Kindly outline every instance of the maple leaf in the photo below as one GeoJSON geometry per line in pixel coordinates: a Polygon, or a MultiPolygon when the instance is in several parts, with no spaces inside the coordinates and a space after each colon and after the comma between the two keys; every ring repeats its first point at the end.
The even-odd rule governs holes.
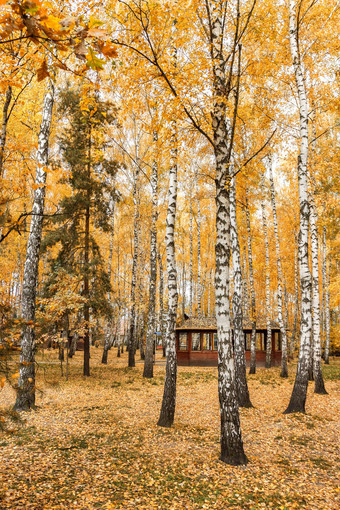
{"type": "Polygon", "coordinates": [[[94,70],[103,69],[105,62],[97,57],[91,47],[89,50],[89,52],[87,55],[87,61],[86,63],[88,67],[94,70]]]}

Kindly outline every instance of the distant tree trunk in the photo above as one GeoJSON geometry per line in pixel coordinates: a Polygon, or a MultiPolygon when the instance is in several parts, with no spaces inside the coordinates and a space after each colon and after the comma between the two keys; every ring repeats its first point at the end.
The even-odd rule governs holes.
{"type": "Polygon", "coordinates": [[[242,272],[243,278],[243,316],[247,318],[249,317],[249,302],[248,283],[247,274],[246,253],[246,248],[244,245],[243,258],[243,268],[242,272]]]}
{"type": "Polygon", "coordinates": [[[300,284],[301,294],[301,328],[299,357],[297,370],[294,387],[288,407],[284,413],[301,412],[305,412],[305,406],[308,384],[308,362],[310,354],[311,330],[312,325],[311,306],[311,276],[309,268],[308,253],[309,216],[310,212],[309,208],[308,191],[308,170],[307,166],[308,156],[308,104],[306,90],[303,64],[300,58],[298,42],[298,24],[296,16],[296,4],[295,0],[289,0],[289,33],[291,53],[294,69],[299,101],[300,127],[300,152],[298,158],[298,179],[300,214],[299,249],[300,284]]]}
{"type": "Polygon", "coordinates": [[[272,339],[271,326],[271,318],[270,293],[270,265],[269,252],[268,231],[266,214],[265,209],[265,192],[264,175],[262,172],[261,179],[261,188],[262,194],[261,201],[262,219],[264,235],[265,245],[265,261],[266,283],[266,317],[267,335],[266,354],[266,358],[265,367],[270,369],[271,365],[272,347],[271,337],[272,339]]]}
{"type": "Polygon", "coordinates": [[[268,155],[271,197],[271,201],[273,214],[274,232],[276,252],[278,283],[277,302],[278,320],[281,333],[282,345],[281,370],[281,377],[286,378],[288,377],[288,369],[287,336],[283,316],[283,275],[281,262],[280,247],[278,229],[278,225],[276,207],[276,201],[274,183],[272,168],[272,157],[268,155]]]}
{"type": "Polygon", "coordinates": [[[315,387],[314,392],[320,394],[327,394],[324,383],[321,367],[321,338],[320,315],[320,299],[319,276],[319,250],[316,207],[314,203],[313,197],[311,197],[310,204],[310,219],[311,241],[312,265],[312,302],[313,316],[312,320],[313,328],[313,372],[315,383],[315,387]]]}
{"type": "Polygon", "coordinates": [[[8,112],[9,108],[12,98],[12,87],[8,85],[5,96],[5,100],[3,108],[3,114],[1,130],[0,141],[0,178],[3,174],[4,152],[5,150],[7,134],[7,128],[9,115],[8,112]]]}
{"type": "MultiPolygon", "coordinates": [[[[84,333],[84,356],[83,375],[87,377],[90,376],[90,311],[89,300],[90,296],[89,285],[89,274],[90,252],[90,225],[91,191],[90,186],[88,186],[87,193],[87,197],[85,213],[85,226],[84,249],[84,264],[83,295],[86,300],[84,307],[85,335],[84,333]]],[[[88,147],[88,157],[87,172],[88,182],[90,182],[91,176],[91,148],[92,140],[91,125],[89,126],[88,147]]]]}
{"type": "Polygon", "coordinates": [[[153,355],[155,339],[156,311],[156,296],[157,274],[157,229],[158,207],[158,168],[157,145],[158,136],[155,130],[153,134],[153,139],[155,146],[155,156],[153,164],[151,180],[152,196],[152,208],[151,231],[150,262],[149,302],[145,351],[145,357],[143,377],[149,378],[153,378],[153,355]]]}
{"type": "Polygon", "coordinates": [[[209,275],[208,292],[208,317],[211,317],[211,294],[212,276],[212,271],[210,268],[209,275]]]}
{"type": "Polygon", "coordinates": [[[330,315],[329,282],[329,278],[327,272],[327,263],[326,240],[326,228],[324,225],[323,230],[323,251],[322,272],[324,285],[325,307],[325,316],[326,332],[326,336],[324,354],[324,358],[325,364],[329,364],[330,339],[330,315]]]}
{"type": "MultiPolygon", "coordinates": [[[[105,328],[105,332],[104,345],[102,359],[102,364],[107,364],[108,352],[112,345],[112,317],[110,316],[106,321],[105,328]]],[[[112,263],[113,255],[114,226],[114,202],[112,199],[110,215],[111,213],[111,230],[110,235],[109,254],[107,272],[108,279],[111,284],[112,263]]],[[[109,304],[111,304],[111,292],[109,291],[107,295],[107,299],[109,304]]]]}
{"type": "Polygon", "coordinates": [[[190,194],[190,209],[189,224],[190,254],[189,277],[190,281],[189,282],[189,314],[191,318],[193,314],[193,214],[192,201],[192,197],[190,194]]]}
{"type": "Polygon", "coordinates": [[[199,194],[198,177],[198,173],[196,169],[195,176],[196,199],[197,203],[197,262],[198,266],[197,275],[197,297],[198,317],[202,317],[202,284],[201,253],[201,221],[202,223],[200,204],[199,194]]]}
{"type": "Polygon", "coordinates": [[[253,271],[252,248],[252,240],[250,222],[250,216],[247,195],[246,198],[246,219],[247,231],[248,253],[249,277],[250,282],[251,302],[251,321],[252,325],[251,344],[251,350],[250,367],[249,374],[256,374],[256,301],[254,280],[253,271]]]}
{"type": "Polygon", "coordinates": [[[158,250],[158,257],[159,279],[159,301],[160,329],[162,341],[163,353],[163,357],[167,356],[166,355],[165,342],[164,333],[165,335],[164,318],[164,276],[162,258],[160,253],[158,250]]]}
{"type": "Polygon", "coordinates": [[[133,191],[134,211],[134,249],[132,269],[131,290],[131,303],[130,326],[128,336],[128,344],[127,348],[128,352],[128,367],[135,367],[135,341],[136,333],[135,329],[136,315],[136,294],[137,272],[139,249],[139,203],[137,186],[138,186],[139,167],[137,163],[134,175],[133,191]]]}
{"type": "Polygon", "coordinates": [[[294,286],[294,314],[293,329],[291,338],[290,349],[290,354],[292,358],[294,353],[295,347],[295,340],[297,328],[298,310],[299,303],[298,282],[298,260],[297,245],[297,241],[296,239],[295,258],[295,263],[294,286]]]}
{"type": "Polygon", "coordinates": [[[230,237],[232,256],[234,290],[232,300],[233,321],[234,335],[235,378],[236,388],[239,406],[244,407],[252,407],[250,399],[246,376],[245,346],[244,341],[243,325],[242,302],[242,282],[241,259],[238,235],[238,231],[236,211],[236,203],[235,178],[231,180],[230,197],[230,237]]]}
{"type": "Polygon", "coordinates": [[[14,408],[18,411],[24,411],[35,407],[35,325],[36,293],[39,269],[39,259],[42,231],[45,200],[46,168],[48,164],[48,149],[51,127],[54,97],[54,83],[50,80],[45,96],[38,142],[36,176],[35,180],[36,188],[34,192],[34,199],[32,209],[32,216],[27,246],[24,272],[22,296],[22,318],[24,322],[22,329],[20,363],[16,402],[14,408]]]}
{"type": "MultiPolygon", "coordinates": [[[[185,300],[186,282],[186,276],[185,265],[184,256],[183,257],[182,274],[182,317],[184,318],[185,314],[186,298],[185,300]]],[[[183,255],[184,255],[184,250],[183,251],[183,255]]]]}

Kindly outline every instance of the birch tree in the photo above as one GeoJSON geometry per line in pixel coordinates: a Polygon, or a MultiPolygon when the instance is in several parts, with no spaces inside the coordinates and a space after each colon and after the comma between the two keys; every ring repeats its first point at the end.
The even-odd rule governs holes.
{"type": "Polygon", "coordinates": [[[237,391],[238,402],[240,407],[252,407],[250,399],[246,376],[245,346],[244,341],[242,303],[242,281],[241,260],[236,211],[236,194],[235,185],[236,178],[234,177],[231,182],[230,195],[230,220],[231,224],[230,231],[230,237],[232,257],[234,290],[232,298],[233,324],[235,363],[235,380],[237,391]]]}
{"type": "Polygon", "coordinates": [[[310,352],[312,321],[311,308],[311,276],[309,266],[308,248],[309,218],[310,213],[308,195],[308,171],[307,167],[309,142],[308,135],[308,103],[303,63],[301,57],[299,48],[298,31],[300,21],[298,17],[300,1],[289,0],[289,34],[290,48],[298,96],[298,100],[300,127],[299,131],[300,137],[300,144],[297,168],[298,176],[299,204],[300,209],[299,220],[300,224],[298,249],[299,257],[299,269],[301,297],[301,323],[299,356],[296,377],[290,401],[285,413],[300,412],[305,412],[305,406],[308,383],[308,363],[310,352]]]}
{"type": "Polygon", "coordinates": [[[152,191],[152,207],[151,230],[150,257],[150,272],[149,295],[148,317],[147,324],[146,344],[145,349],[145,357],[143,377],[149,378],[153,378],[153,354],[155,338],[156,312],[156,296],[157,274],[157,229],[158,207],[158,161],[157,142],[158,138],[157,131],[154,130],[153,135],[153,139],[155,154],[152,167],[151,185],[152,191]]]}
{"type": "Polygon", "coordinates": [[[272,209],[273,215],[274,231],[276,255],[278,284],[277,301],[278,320],[281,333],[282,348],[281,367],[281,377],[285,378],[288,377],[288,367],[287,363],[288,359],[287,346],[287,336],[284,322],[283,305],[283,276],[281,260],[280,247],[276,206],[275,190],[272,167],[272,158],[270,154],[268,157],[268,165],[270,184],[270,192],[272,209]]]}
{"type": "Polygon", "coordinates": [[[261,194],[262,192],[261,200],[262,222],[263,226],[265,245],[265,268],[266,278],[265,282],[266,288],[266,317],[267,337],[266,354],[266,358],[265,367],[270,369],[271,365],[272,344],[271,321],[270,290],[270,267],[269,252],[268,231],[266,214],[265,207],[265,195],[264,172],[261,175],[261,194]]]}
{"type": "MultiPolygon", "coordinates": [[[[108,355],[108,351],[109,351],[112,345],[112,337],[113,333],[112,328],[112,317],[106,320],[105,328],[105,332],[104,345],[102,359],[102,364],[107,364],[108,355]]],[[[109,254],[107,266],[107,275],[110,282],[111,282],[112,267],[113,253],[114,229],[114,203],[112,200],[111,205],[111,212],[110,210],[111,218],[111,227],[109,247],[109,254]]],[[[111,291],[109,291],[107,295],[107,299],[109,304],[111,304],[111,291]]]]}
{"type": "MultiPolygon", "coordinates": [[[[166,370],[163,397],[159,420],[157,424],[164,427],[169,427],[173,424],[175,411],[176,401],[177,365],[176,340],[176,325],[178,298],[176,258],[175,245],[175,230],[177,199],[177,175],[178,157],[177,124],[176,119],[172,118],[170,125],[170,161],[169,178],[168,205],[166,223],[166,232],[165,236],[167,259],[168,306],[168,318],[165,344],[166,348],[166,370]]],[[[177,50],[175,41],[177,20],[175,18],[172,23],[171,60],[173,72],[176,73],[177,63],[177,50]]],[[[176,112],[172,112],[173,117],[176,112]]]]}
{"type": "Polygon", "coordinates": [[[253,268],[252,245],[252,239],[250,221],[250,216],[248,200],[247,191],[246,193],[245,207],[247,235],[248,255],[249,279],[250,283],[251,305],[251,320],[252,328],[250,349],[251,351],[250,363],[250,367],[249,374],[256,374],[256,300],[254,279],[253,268]]]}
{"type": "Polygon", "coordinates": [[[134,245],[132,268],[131,285],[131,302],[130,323],[128,335],[128,342],[127,346],[128,352],[128,367],[135,367],[136,335],[136,294],[137,276],[139,252],[139,199],[138,182],[140,169],[137,161],[134,169],[133,182],[133,192],[134,214],[134,225],[133,229],[134,245]]]}
{"type": "Polygon", "coordinates": [[[323,250],[322,271],[323,285],[324,289],[325,305],[325,314],[326,336],[325,343],[324,356],[325,364],[329,364],[330,337],[330,307],[329,284],[329,280],[327,272],[327,257],[326,232],[326,228],[324,225],[323,230],[323,250]]]}
{"type": "Polygon", "coordinates": [[[24,322],[22,327],[19,377],[18,381],[16,402],[14,408],[18,411],[26,411],[35,407],[35,324],[36,302],[36,292],[38,280],[40,247],[41,243],[46,189],[46,168],[48,164],[49,148],[49,140],[51,128],[55,89],[53,81],[49,80],[44,99],[42,118],[38,140],[37,162],[34,197],[32,209],[32,215],[26,253],[22,293],[22,318],[24,322]]]}
{"type": "Polygon", "coordinates": [[[290,346],[290,354],[292,358],[294,353],[295,347],[295,343],[297,328],[298,315],[299,303],[298,280],[298,259],[297,242],[297,238],[295,235],[294,263],[294,312],[293,327],[290,346]]]}
{"type": "Polygon", "coordinates": [[[197,215],[197,299],[198,317],[202,316],[202,272],[201,251],[201,224],[202,220],[201,215],[201,211],[199,195],[198,170],[196,168],[195,175],[195,189],[196,193],[197,215]]]}
{"type": "Polygon", "coordinates": [[[310,220],[311,242],[312,274],[312,305],[313,315],[312,319],[313,333],[313,372],[315,383],[314,392],[320,394],[327,394],[324,384],[321,368],[321,337],[320,314],[320,299],[319,276],[319,250],[316,207],[312,195],[310,198],[310,220]]]}

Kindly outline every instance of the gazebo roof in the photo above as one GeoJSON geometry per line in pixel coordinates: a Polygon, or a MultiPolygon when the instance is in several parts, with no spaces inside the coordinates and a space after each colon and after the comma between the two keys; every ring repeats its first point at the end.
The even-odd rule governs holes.
{"type": "MultiPolygon", "coordinates": [[[[192,317],[184,320],[181,324],[176,327],[176,330],[206,330],[217,331],[216,317],[192,317]]],[[[267,330],[266,318],[261,317],[257,318],[256,325],[257,330],[267,330]]],[[[243,330],[252,330],[252,321],[248,318],[243,318],[243,330]]],[[[279,324],[275,321],[271,321],[271,328],[274,330],[280,330],[279,324]]]]}

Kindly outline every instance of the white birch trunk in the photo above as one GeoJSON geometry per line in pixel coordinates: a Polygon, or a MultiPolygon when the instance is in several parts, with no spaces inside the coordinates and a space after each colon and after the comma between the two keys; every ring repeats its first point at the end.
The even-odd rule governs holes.
{"type": "Polygon", "coordinates": [[[298,280],[298,258],[297,241],[296,239],[295,256],[295,260],[294,283],[294,314],[293,329],[291,338],[290,349],[290,354],[292,358],[293,358],[295,347],[295,341],[297,328],[298,314],[299,303],[298,280]]]}
{"type": "Polygon", "coordinates": [[[250,282],[251,304],[251,322],[252,326],[251,343],[251,348],[250,367],[249,374],[256,374],[256,300],[254,280],[253,270],[252,249],[252,239],[250,223],[250,217],[247,193],[246,196],[246,219],[247,233],[248,255],[249,278],[250,282]]]}
{"type": "Polygon", "coordinates": [[[42,116],[38,141],[37,162],[34,197],[30,229],[27,246],[24,272],[22,296],[22,316],[23,324],[22,328],[20,362],[20,374],[18,382],[16,403],[14,407],[18,411],[28,410],[35,407],[35,327],[36,293],[38,281],[39,261],[39,255],[41,242],[46,189],[45,187],[47,174],[49,139],[51,128],[54,97],[54,83],[50,79],[45,95],[42,116]]]}
{"type": "Polygon", "coordinates": [[[329,364],[330,340],[330,309],[329,280],[327,272],[327,261],[326,232],[326,228],[324,225],[323,230],[323,260],[322,271],[324,283],[325,307],[325,314],[326,334],[324,356],[325,364],[329,364]]]}
{"type": "Polygon", "coordinates": [[[134,213],[134,248],[132,268],[131,289],[131,305],[130,324],[128,336],[128,343],[127,347],[128,351],[128,367],[135,367],[136,335],[136,294],[137,276],[139,252],[139,195],[138,190],[139,166],[137,161],[137,163],[134,174],[133,191],[134,213]]]}
{"type": "Polygon", "coordinates": [[[324,384],[321,368],[321,338],[320,315],[320,299],[319,276],[319,248],[317,222],[317,212],[312,195],[310,198],[310,219],[311,241],[312,271],[312,299],[313,319],[312,323],[313,327],[313,372],[315,384],[314,392],[320,394],[327,394],[324,384]]]}
{"type": "MultiPolygon", "coordinates": [[[[176,325],[178,298],[176,258],[175,247],[175,230],[177,199],[177,175],[178,155],[177,132],[177,124],[175,118],[171,122],[170,155],[169,186],[168,197],[168,206],[166,224],[166,235],[165,235],[167,259],[168,305],[168,318],[165,345],[166,345],[166,371],[162,404],[158,425],[165,427],[169,427],[173,424],[175,411],[176,401],[177,363],[176,340],[176,325]]],[[[176,73],[177,63],[177,49],[174,41],[176,32],[176,20],[174,20],[172,27],[172,35],[171,58],[172,68],[176,73]]]]}
{"type": "Polygon", "coordinates": [[[234,290],[232,299],[233,321],[234,345],[235,369],[235,379],[239,406],[244,407],[252,407],[250,399],[246,376],[245,344],[244,340],[243,325],[242,300],[242,282],[241,259],[238,235],[238,231],[236,211],[236,201],[235,178],[231,180],[230,197],[230,238],[232,255],[233,273],[233,278],[234,290]]]}
{"type": "Polygon", "coordinates": [[[300,347],[297,371],[294,386],[289,405],[284,413],[299,412],[305,412],[305,406],[308,384],[308,362],[310,355],[311,333],[312,326],[311,303],[311,277],[308,260],[309,207],[308,194],[308,171],[307,167],[308,155],[308,105],[303,64],[300,57],[298,43],[298,27],[296,15],[296,0],[289,0],[289,34],[291,54],[294,70],[299,102],[300,130],[300,147],[298,159],[298,180],[300,215],[299,246],[299,266],[301,297],[301,320],[300,347]]]}
{"type": "Polygon", "coordinates": [[[266,353],[266,357],[265,368],[271,368],[272,344],[271,321],[272,313],[270,303],[270,265],[269,252],[268,231],[266,214],[265,207],[265,192],[264,175],[262,172],[261,179],[261,188],[262,194],[261,201],[262,219],[264,235],[265,245],[265,269],[266,277],[265,281],[266,289],[266,295],[265,299],[266,305],[266,316],[267,338],[266,353]]]}
{"type": "MultiPolygon", "coordinates": [[[[102,363],[107,365],[108,352],[112,346],[112,316],[106,322],[105,326],[104,349],[103,348],[102,363]]],[[[111,281],[112,268],[113,252],[114,228],[114,203],[112,200],[112,205],[110,213],[111,213],[111,227],[109,249],[109,253],[107,271],[108,279],[110,283],[111,281]]],[[[111,292],[108,292],[107,297],[108,302],[111,304],[111,292]]]]}
{"type": "Polygon", "coordinates": [[[278,225],[276,207],[276,201],[274,183],[272,168],[272,160],[271,156],[268,156],[269,176],[270,180],[271,200],[273,214],[274,232],[276,253],[278,285],[277,300],[278,321],[281,333],[282,348],[281,371],[281,377],[285,378],[288,377],[288,367],[287,363],[288,359],[287,344],[287,337],[283,314],[283,276],[280,252],[280,247],[278,229],[278,225]]]}
{"type": "Polygon", "coordinates": [[[189,277],[190,278],[189,285],[189,314],[191,318],[193,314],[193,217],[192,200],[192,196],[190,193],[190,211],[189,224],[190,254],[189,277]]]}
{"type": "Polygon", "coordinates": [[[247,318],[249,317],[249,303],[248,282],[247,268],[246,257],[246,248],[244,245],[243,256],[243,268],[242,272],[243,278],[243,316],[247,318]]]}
{"type": "Polygon", "coordinates": [[[162,258],[160,253],[158,250],[158,257],[159,279],[159,319],[161,336],[162,340],[163,350],[163,357],[167,356],[166,355],[165,341],[164,334],[165,336],[164,314],[164,276],[162,258]]]}
{"type": "Polygon", "coordinates": [[[211,0],[210,5],[210,13],[211,59],[212,63],[214,80],[213,87],[213,102],[212,125],[216,166],[216,235],[215,258],[216,265],[215,276],[215,308],[217,325],[218,345],[218,382],[221,424],[221,460],[229,464],[238,465],[247,463],[247,458],[244,452],[240,426],[238,402],[236,390],[230,315],[229,288],[230,232],[230,203],[229,199],[230,185],[229,165],[230,161],[230,153],[228,145],[229,134],[226,122],[226,106],[225,95],[226,87],[225,64],[223,49],[224,3],[219,0],[211,0]]]}
{"type": "Polygon", "coordinates": [[[202,222],[201,213],[199,195],[198,174],[196,169],[195,176],[196,202],[197,202],[197,268],[198,266],[197,275],[197,299],[198,317],[202,317],[202,285],[201,278],[202,280],[201,255],[201,220],[202,222]]]}
{"type": "Polygon", "coordinates": [[[156,316],[156,296],[157,274],[157,229],[158,207],[158,155],[157,146],[158,136],[156,131],[153,132],[153,140],[155,147],[155,155],[153,163],[151,180],[152,196],[152,207],[151,230],[150,259],[150,272],[149,295],[148,318],[145,351],[145,357],[143,377],[149,378],[153,378],[153,354],[155,338],[156,316]]]}

